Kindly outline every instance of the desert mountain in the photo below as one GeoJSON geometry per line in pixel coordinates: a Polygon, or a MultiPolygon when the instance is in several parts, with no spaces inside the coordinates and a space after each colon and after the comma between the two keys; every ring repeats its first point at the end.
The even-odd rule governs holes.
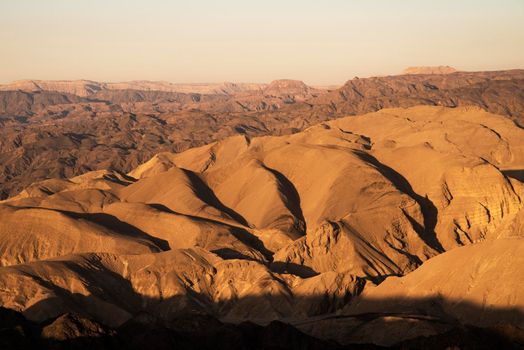
{"type": "Polygon", "coordinates": [[[0,198],[15,195],[33,182],[49,178],[68,178],[93,170],[108,169],[126,173],[160,152],[178,152],[238,134],[250,136],[291,134],[326,120],[375,111],[387,107],[408,107],[418,105],[439,105],[451,107],[474,105],[522,123],[524,112],[524,72],[520,70],[495,72],[460,72],[443,75],[406,75],[349,80],[342,88],[331,91],[312,88],[299,81],[281,80],[265,85],[242,85],[226,84],[221,87],[190,89],[175,89],[167,83],[139,82],[112,84],[87,81],[67,82],[31,81],[1,86],[0,95],[0,198]]]}
{"type": "Polygon", "coordinates": [[[208,315],[227,323],[287,321],[318,338],[333,339],[334,322],[348,328],[335,340],[342,343],[374,343],[390,345],[399,340],[449,331],[462,322],[476,326],[493,326],[484,315],[506,309],[503,319],[521,326],[524,321],[522,300],[513,291],[520,280],[505,277],[524,275],[517,256],[522,242],[522,183],[518,181],[524,168],[523,131],[507,118],[473,107],[448,108],[423,106],[406,109],[398,108],[321,123],[293,135],[256,137],[236,136],[178,153],[161,152],[125,175],[112,170],[94,171],[66,179],[52,179],[34,183],[18,195],[0,203],[1,220],[0,235],[0,301],[3,306],[18,311],[35,323],[68,313],[81,315],[110,327],[120,327],[148,313],[166,322],[182,315],[208,315]],[[403,316],[395,304],[387,301],[405,295],[402,304],[415,315],[403,316]],[[368,331],[374,324],[386,329],[383,338],[373,339],[368,331]],[[384,300],[386,306],[378,308],[375,299],[384,300]],[[412,319],[428,319],[412,327],[412,319]],[[361,327],[364,331],[350,334],[353,327],[361,327]],[[460,291],[465,299],[454,301],[460,291]],[[438,304],[431,300],[436,297],[444,299],[438,304]],[[468,275],[468,286],[460,279],[468,275]]]}

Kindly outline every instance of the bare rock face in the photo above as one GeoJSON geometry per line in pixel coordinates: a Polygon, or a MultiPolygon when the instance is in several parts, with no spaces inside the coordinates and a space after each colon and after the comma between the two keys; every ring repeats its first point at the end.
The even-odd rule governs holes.
{"type": "Polygon", "coordinates": [[[422,66],[418,67],[409,67],[403,70],[402,74],[449,74],[457,72],[458,71],[454,68],[449,66],[422,66]]]}
{"type": "MultiPolygon", "coordinates": [[[[53,179],[34,183],[15,197],[0,202],[0,303],[37,323],[69,313],[115,328],[153,314],[164,325],[176,318],[209,316],[228,323],[255,322],[264,326],[275,320],[290,322],[316,338],[333,339],[342,343],[374,343],[391,345],[400,340],[449,332],[463,322],[483,327],[495,325],[487,319],[522,324],[522,308],[517,290],[522,275],[518,252],[522,251],[523,187],[518,177],[524,165],[524,132],[509,119],[474,108],[421,107],[399,108],[325,122],[291,135],[257,137],[237,136],[179,153],[160,153],[127,174],[109,170],[89,172],[69,179],[53,179]],[[493,313],[487,308],[507,310],[503,314],[493,313]],[[388,301],[404,297],[399,303],[388,301]]],[[[95,331],[96,325],[85,324],[85,329],[95,331]]]]}

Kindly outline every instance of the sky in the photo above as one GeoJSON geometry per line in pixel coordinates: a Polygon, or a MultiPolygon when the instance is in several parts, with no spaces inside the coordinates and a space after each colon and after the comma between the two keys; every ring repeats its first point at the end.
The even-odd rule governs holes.
{"type": "Polygon", "coordinates": [[[158,80],[180,83],[199,82],[266,82],[282,78],[297,79],[316,85],[340,84],[353,77],[398,74],[407,66],[450,65],[462,70],[488,70],[524,68],[524,0],[248,0],[0,0],[0,83],[24,79],[87,79],[99,81],[158,80]]]}

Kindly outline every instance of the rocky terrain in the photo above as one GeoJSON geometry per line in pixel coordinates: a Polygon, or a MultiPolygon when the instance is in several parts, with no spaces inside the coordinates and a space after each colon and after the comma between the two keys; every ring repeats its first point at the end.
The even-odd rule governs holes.
{"type": "MultiPolygon", "coordinates": [[[[121,104],[94,101],[65,104],[70,108],[98,106],[96,111],[82,109],[50,121],[49,112],[38,111],[5,119],[9,128],[22,128],[16,145],[2,157],[28,150],[25,137],[32,137],[36,158],[49,149],[48,157],[72,154],[77,159],[59,173],[49,173],[49,166],[26,180],[54,177],[28,185],[16,195],[0,203],[0,306],[22,314],[7,317],[21,323],[1,328],[15,339],[57,346],[93,338],[96,333],[113,347],[130,328],[138,338],[166,339],[183,344],[183,339],[218,340],[246,349],[259,339],[277,339],[264,348],[373,348],[386,345],[402,348],[489,348],[497,344],[516,349],[523,345],[524,297],[519,287],[523,284],[524,214],[523,208],[524,130],[514,122],[520,117],[518,90],[498,86],[520,86],[519,72],[461,73],[425,77],[420,75],[352,80],[339,90],[316,95],[317,91],[292,81],[269,84],[282,93],[271,97],[284,101],[292,95],[295,101],[271,111],[250,111],[247,115],[259,118],[272,114],[275,123],[261,130],[246,128],[241,131],[213,130],[214,123],[207,124],[208,137],[187,136],[189,148],[197,140],[221,139],[177,153],[162,151],[177,144],[176,136],[167,148],[166,129],[200,120],[190,118],[191,109],[151,116],[125,112],[121,104]],[[419,100],[417,84],[439,84],[435,97],[467,90],[475,97],[477,84],[489,86],[479,95],[488,100],[485,90],[495,89],[500,104],[512,93],[514,100],[503,117],[477,107],[459,107],[470,97],[463,93],[453,108],[426,106],[388,109],[316,123],[314,111],[331,110],[333,117],[351,108],[372,108],[371,100],[412,104],[419,100]],[[74,121],[98,132],[68,135],[57,141],[64,125],[74,121]],[[391,84],[361,97],[354,88],[385,81],[391,84]],[[50,130],[46,138],[26,132],[40,119],[50,130]],[[304,118],[295,130],[287,130],[294,119],[278,119],[302,109],[304,118]],[[280,136],[251,136],[272,132],[275,124],[280,136]],[[98,145],[97,135],[104,135],[107,145],[98,145]],[[114,117],[113,108],[119,109],[122,120],[114,117]],[[168,114],[179,122],[166,122],[168,114]],[[100,146],[108,153],[92,152],[100,146]],[[157,153],[146,162],[147,152],[157,153]]],[[[211,104],[221,96],[200,96],[211,104]]],[[[180,94],[180,105],[192,105],[180,94]]],[[[239,127],[233,122],[225,128],[239,127]]]]}
{"type": "Polygon", "coordinates": [[[178,152],[235,135],[255,136],[292,134],[311,126],[330,119],[371,112],[390,107],[409,107],[419,105],[436,105],[453,107],[473,105],[507,117],[520,125],[524,124],[524,70],[494,72],[457,72],[449,74],[413,74],[350,80],[340,88],[329,90],[310,87],[299,81],[281,80],[266,84],[174,84],[159,82],[100,83],[89,81],[22,81],[0,86],[0,199],[15,195],[33,182],[49,178],[69,178],[89,171],[105,169],[128,172],[159,152],[178,152]]]}

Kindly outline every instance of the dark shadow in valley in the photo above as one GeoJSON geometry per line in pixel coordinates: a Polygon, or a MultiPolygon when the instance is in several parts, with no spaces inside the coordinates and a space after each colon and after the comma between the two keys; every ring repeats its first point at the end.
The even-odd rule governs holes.
{"type": "Polygon", "coordinates": [[[115,236],[127,235],[128,236],[143,240],[151,244],[152,251],[167,251],[171,249],[168,242],[162,239],[150,235],[134,226],[120,220],[116,217],[112,215],[104,213],[83,213],[57,209],[48,209],[37,207],[25,206],[23,207],[17,207],[17,209],[27,209],[50,210],[60,213],[74,219],[79,219],[87,221],[100,226],[113,232],[115,236]]]}
{"type": "Polygon", "coordinates": [[[512,178],[521,182],[524,182],[524,169],[514,169],[512,170],[502,170],[501,172],[506,176],[510,178],[512,178]]]}
{"type": "Polygon", "coordinates": [[[307,227],[305,219],[302,212],[300,196],[297,190],[294,185],[285,175],[274,169],[270,168],[263,164],[261,164],[262,167],[274,175],[278,182],[279,191],[286,197],[285,204],[287,208],[293,215],[298,221],[294,225],[296,230],[303,235],[306,233],[307,227]]]}
{"type": "Polygon", "coordinates": [[[444,252],[444,249],[436,236],[435,229],[438,219],[438,210],[429,198],[421,196],[414,191],[407,179],[390,167],[382,163],[371,155],[363,151],[355,150],[354,154],[367,163],[371,165],[381,173],[386,178],[393,183],[398,190],[408,195],[418,203],[422,211],[424,219],[424,227],[421,227],[415,220],[405,213],[408,219],[412,224],[414,229],[419,235],[422,240],[429,246],[439,252],[444,252]]]}
{"type": "Polygon", "coordinates": [[[448,348],[471,349],[520,349],[524,344],[524,331],[518,326],[524,324],[524,313],[517,308],[494,308],[467,302],[437,298],[397,298],[387,299],[343,298],[336,300],[322,293],[309,295],[295,295],[293,300],[270,294],[244,297],[212,303],[205,297],[193,291],[184,296],[159,299],[138,295],[128,281],[119,281],[122,277],[94,264],[92,274],[87,276],[89,282],[106,283],[97,287],[93,285],[89,289],[92,295],[73,294],[39,280],[56,293],[54,297],[37,302],[24,313],[40,320],[34,322],[26,320],[21,314],[0,307],[0,343],[3,349],[25,349],[12,344],[30,344],[42,349],[143,349],[147,348],[167,349],[364,349],[394,348],[399,349],[441,349],[448,348]],[[234,307],[239,305],[266,306],[280,306],[281,320],[263,319],[230,323],[218,320],[234,307]],[[104,302],[115,306],[115,310],[124,309],[128,316],[105,326],[108,310],[101,307],[104,302]],[[468,320],[488,322],[482,327],[470,325],[468,320]],[[46,319],[40,318],[54,308],[57,314],[46,319]],[[118,285],[119,293],[108,290],[118,285]],[[334,312],[346,306],[344,313],[334,312]],[[385,347],[374,345],[375,340],[385,347]],[[104,278],[97,274],[108,274],[104,278]]]}
{"type": "MultiPolygon", "coordinates": [[[[247,245],[256,249],[262,254],[270,261],[272,260],[272,252],[267,249],[262,241],[257,237],[241,227],[235,226],[230,225],[230,224],[210,219],[192,215],[179,213],[174,211],[162,204],[156,203],[150,203],[149,206],[157,210],[176,215],[186,216],[187,217],[198,222],[204,222],[209,223],[215,225],[219,225],[228,227],[232,235],[241,242],[247,245]]],[[[226,251],[221,251],[227,254],[225,256],[233,254],[232,252],[227,253],[226,251]]],[[[241,254],[236,256],[242,256],[246,256],[241,254]]],[[[250,257],[249,260],[253,260],[250,257]]]]}
{"type": "Polygon", "coordinates": [[[123,234],[148,241],[152,243],[161,251],[171,250],[168,242],[162,239],[150,235],[134,226],[120,220],[116,217],[112,215],[104,213],[80,213],[61,210],[54,210],[76,219],[82,219],[104,227],[112,231],[117,235],[121,235],[123,234]]]}
{"type": "Polygon", "coordinates": [[[207,185],[198,175],[191,171],[184,169],[182,169],[191,182],[196,194],[201,200],[210,205],[225,213],[240,224],[246,226],[250,226],[246,219],[232,209],[226,206],[219,200],[211,189],[207,185]]]}
{"type": "Polygon", "coordinates": [[[224,260],[235,259],[249,260],[258,261],[251,257],[235,250],[230,248],[221,248],[217,249],[211,250],[211,252],[217,255],[224,260]]]}
{"type": "Polygon", "coordinates": [[[271,271],[282,274],[284,273],[291,274],[298,276],[302,278],[306,278],[313,277],[319,275],[319,273],[307,266],[297,264],[289,262],[282,262],[276,261],[278,262],[271,262],[270,267],[271,271]]]}

